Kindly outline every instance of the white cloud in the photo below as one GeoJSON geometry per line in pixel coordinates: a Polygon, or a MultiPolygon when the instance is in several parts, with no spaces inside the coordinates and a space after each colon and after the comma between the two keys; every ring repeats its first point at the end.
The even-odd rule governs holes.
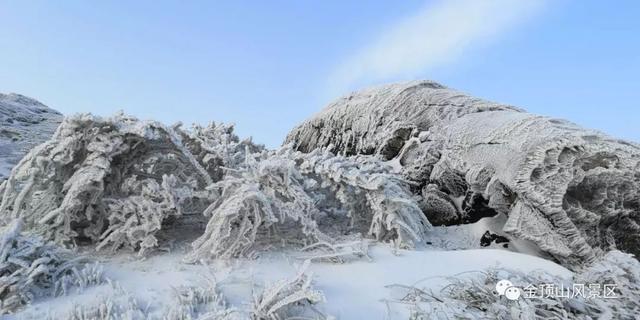
{"type": "Polygon", "coordinates": [[[399,22],[380,35],[370,44],[357,52],[337,68],[330,79],[333,88],[342,90],[362,82],[370,82],[402,77],[411,77],[454,61],[467,51],[477,46],[486,45],[542,8],[543,0],[441,0],[431,3],[414,14],[399,22]]]}

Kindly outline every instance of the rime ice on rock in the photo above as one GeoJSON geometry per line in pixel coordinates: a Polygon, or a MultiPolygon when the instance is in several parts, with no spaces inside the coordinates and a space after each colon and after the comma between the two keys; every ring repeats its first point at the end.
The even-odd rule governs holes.
{"type": "Polygon", "coordinates": [[[12,167],[32,148],[50,138],[62,120],[63,116],[58,112],[49,108],[36,100],[17,94],[0,94],[0,181],[7,178],[12,167]]]}
{"type": "Polygon", "coordinates": [[[569,122],[530,114],[520,109],[471,97],[433,82],[417,81],[373,88],[354,93],[337,100],[325,109],[290,132],[285,143],[293,143],[295,148],[304,152],[331,145],[331,151],[345,155],[374,155],[401,165],[403,174],[409,179],[421,185],[413,191],[432,204],[436,198],[444,205],[422,205],[431,221],[445,218],[443,223],[450,224],[458,217],[463,222],[492,213],[507,213],[509,218],[503,230],[515,237],[532,241],[567,265],[592,260],[602,251],[614,248],[640,255],[640,147],[635,144],[615,139],[596,131],[581,128],[569,122]],[[462,206],[451,205],[462,199],[462,206]]]}

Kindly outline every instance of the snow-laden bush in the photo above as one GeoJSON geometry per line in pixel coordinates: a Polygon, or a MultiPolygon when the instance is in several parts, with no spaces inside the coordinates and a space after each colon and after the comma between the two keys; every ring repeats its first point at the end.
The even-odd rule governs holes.
{"type": "Polygon", "coordinates": [[[222,123],[215,123],[211,122],[206,128],[195,124],[190,130],[182,130],[180,125],[174,126],[188,150],[192,153],[198,162],[202,164],[214,181],[218,181],[222,179],[225,173],[225,168],[236,168],[245,164],[246,153],[257,153],[265,150],[263,146],[254,144],[250,139],[240,140],[238,136],[233,132],[235,126],[222,123]]]}
{"type": "Polygon", "coordinates": [[[171,305],[165,312],[162,318],[164,320],[188,320],[192,319],[213,320],[232,320],[244,318],[240,314],[238,310],[228,307],[224,298],[218,291],[216,282],[208,278],[203,285],[195,287],[191,286],[185,287],[174,288],[173,300],[171,305]]]}
{"type": "Polygon", "coordinates": [[[74,303],[71,309],[63,313],[50,315],[49,319],[84,320],[119,320],[123,319],[136,320],[189,320],[193,319],[206,320],[233,320],[248,319],[248,315],[242,314],[237,310],[227,306],[223,296],[219,293],[215,282],[205,281],[201,286],[188,286],[176,288],[169,300],[160,304],[156,301],[148,301],[133,294],[125,289],[117,282],[110,282],[111,290],[89,303],[74,303]]]}
{"type": "Polygon", "coordinates": [[[249,141],[240,141],[232,132],[232,127],[212,124],[208,127],[194,127],[193,131],[183,130],[179,126],[169,127],[157,122],[142,121],[120,114],[110,118],[102,118],[89,115],[78,115],[65,119],[51,140],[35,148],[15,167],[7,181],[1,187],[0,226],[17,217],[23,218],[27,230],[63,245],[97,244],[99,248],[121,248],[140,249],[141,253],[158,245],[158,232],[165,228],[162,223],[179,219],[183,221],[196,220],[191,224],[198,226],[203,224],[202,212],[209,202],[205,187],[223,177],[218,174],[223,166],[234,166],[247,149],[255,151],[261,150],[249,141]]]}
{"type": "Polygon", "coordinates": [[[204,234],[193,243],[193,252],[188,259],[194,260],[219,257],[224,258],[245,255],[257,246],[287,243],[294,246],[302,246],[317,242],[330,245],[345,235],[360,234],[370,236],[379,241],[393,242],[399,247],[412,247],[422,242],[424,234],[430,225],[411,196],[404,181],[390,172],[388,167],[377,160],[365,157],[353,158],[339,156],[320,150],[307,154],[292,151],[288,146],[274,152],[251,155],[247,153],[246,163],[234,170],[230,170],[223,180],[212,185],[210,189],[218,194],[217,198],[203,213],[210,218],[204,234]]]}
{"type": "Polygon", "coordinates": [[[404,180],[390,172],[390,168],[372,157],[351,157],[336,156],[326,151],[303,154],[287,148],[270,152],[248,140],[241,141],[233,133],[233,127],[219,124],[185,130],[178,125],[169,127],[156,122],[142,121],[121,114],[110,118],[79,115],[65,119],[52,139],[32,150],[14,169],[8,180],[1,187],[0,226],[15,218],[22,218],[27,231],[66,246],[90,244],[97,248],[138,250],[141,255],[158,246],[162,239],[170,241],[176,236],[190,234],[194,236],[204,233],[194,244],[193,259],[242,255],[257,245],[270,245],[284,242],[301,247],[317,242],[333,245],[341,236],[359,234],[380,241],[393,242],[399,247],[412,247],[423,241],[423,233],[430,225],[413,199],[404,180]]]}
{"type": "Polygon", "coordinates": [[[336,263],[343,263],[355,260],[359,260],[364,258],[370,261],[373,260],[369,254],[369,248],[373,243],[374,241],[370,239],[359,239],[355,241],[345,241],[334,244],[320,241],[302,248],[300,254],[295,258],[313,261],[322,261],[336,263]]]}
{"type": "MultiPolygon", "coordinates": [[[[307,272],[309,265],[307,260],[291,279],[284,279],[263,287],[254,285],[253,302],[249,301],[246,308],[230,307],[225,300],[224,294],[220,293],[217,282],[211,278],[202,279],[200,284],[193,286],[182,286],[173,288],[172,295],[166,300],[150,299],[135,295],[122,287],[121,283],[109,281],[110,290],[101,293],[92,301],[73,302],[70,309],[53,313],[48,311],[48,319],[84,320],[118,320],[122,319],[139,320],[189,320],[193,319],[206,320],[262,320],[301,319],[332,319],[313,307],[324,300],[324,295],[320,291],[312,289],[312,274],[307,272]]],[[[44,317],[43,312],[21,315],[26,319],[39,319],[44,317]]]]}
{"type": "Polygon", "coordinates": [[[455,276],[447,278],[449,284],[437,293],[414,284],[409,286],[395,284],[387,287],[395,291],[395,298],[386,301],[391,304],[397,303],[408,306],[411,319],[582,319],[636,319],[640,311],[640,264],[633,256],[617,251],[611,251],[574,275],[573,279],[565,279],[540,271],[528,273],[503,269],[491,269],[484,272],[455,276]],[[513,302],[496,293],[496,283],[505,279],[510,281],[521,290],[521,297],[513,302]],[[604,284],[614,289],[613,295],[603,290],[604,284]],[[530,285],[537,290],[526,294],[530,285]]]}
{"type": "Polygon", "coordinates": [[[21,233],[22,224],[21,220],[17,219],[0,231],[0,315],[13,312],[37,298],[49,296],[68,294],[74,287],[80,291],[89,286],[104,282],[101,268],[97,265],[91,264],[52,243],[47,242],[38,237],[21,233]]]}
{"type": "Polygon", "coordinates": [[[322,291],[312,289],[312,273],[307,272],[310,263],[307,259],[299,269],[297,274],[293,278],[280,280],[268,286],[260,293],[254,295],[254,301],[251,316],[251,320],[275,320],[296,318],[313,319],[313,318],[324,319],[329,318],[312,306],[326,300],[322,291]]]}
{"type": "Polygon", "coordinates": [[[110,294],[101,296],[90,303],[74,303],[71,309],[64,314],[59,314],[49,315],[48,319],[83,320],[119,320],[123,319],[132,320],[145,320],[150,319],[151,314],[149,309],[149,305],[146,305],[125,289],[117,282],[110,282],[111,289],[110,294]]]}

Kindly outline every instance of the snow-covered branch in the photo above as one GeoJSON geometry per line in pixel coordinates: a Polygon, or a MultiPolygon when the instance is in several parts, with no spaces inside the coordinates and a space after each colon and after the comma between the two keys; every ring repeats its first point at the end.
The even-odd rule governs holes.
{"type": "Polygon", "coordinates": [[[257,245],[287,243],[298,247],[317,242],[332,243],[348,233],[370,236],[379,241],[394,242],[396,246],[409,248],[420,244],[430,225],[411,196],[404,181],[397,176],[389,173],[390,169],[377,160],[369,158],[350,158],[334,155],[323,149],[309,154],[291,151],[287,146],[275,152],[248,155],[245,164],[232,171],[221,181],[210,187],[220,195],[204,212],[210,219],[204,234],[193,243],[194,250],[190,258],[194,260],[215,257],[227,258],[246,254],[257,245]]]}
{"type": "Polygon", "coordinates": [[[38,237],[22,233],[22,221],[17,219],[0,231],[0,314],[10,313],[38,298],[49,296],[68,294],[73,288],[81,290],[89,286],[104,282],[100,265],[90,264],[72,253],[42,239],[38,237]]]}

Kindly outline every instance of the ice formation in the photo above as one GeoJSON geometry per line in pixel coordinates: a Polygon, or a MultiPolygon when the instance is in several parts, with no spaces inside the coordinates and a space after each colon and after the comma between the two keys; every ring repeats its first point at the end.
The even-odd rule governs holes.
{"type": "Polygon", "coordinates": [[[640,251],[640,147],[636,144],[612,138],[600,132],[581,128],[567,121],[529,114],[518,108],[474,98],[430,81],[417,81],[373,88],[354,93],[337,100],[322,111],[290,132],[285,143],[292,143],[297,150],[308,152],[318,148],[330,147],[330,151],[347,156],[356,155],[373,155],[400,166],[405,177],[418,184],[413,191],[423,199],[422,207],[429,220],[436,224],[452,224],[477,221],[481,217],[504,213],[509,216],[503,230],[513,237],[530,240],[568,266],[591,261],[605,251],[615,248],[638,255],[640,251]]]}
{"type": "Polygon", "coordinates": [[[399,176],[389,173],[390,168],[373,158],[348,158],[334,155],[324,150],[317,150],[308,154],[293,151],[286,147],[274,152],[266,152],[256,157],[248,156],[245,164],[237,169],[231,170],[225,178],[209,188],[220,194],[204,213],[211,218],[203,235],[194,242],[193,259],[212,257],[230,258],[243,255],[257,243],[285,241],[292,247],[320,243],[335,249],[336,239],[349,235],[370,236],[378,241],[393,242],[399,247],[413,247],[421,243],[430,224],[412,198],[407,185],[399,176]]]}
{"type": "MultiPolygon", "coordinates": [[[[437,296],[414,287],[402,287],[416,318],[432,316],[418,309],[425,303],[440,304],[448,317],[474,309],[479,317],[577,316],[626,317],[638,309],[639,263],[616,249],[640,255],[640,147],[560,120],[532,115],[514,107],[473,98],[432,82],[421,81],[369,89],[344,97],[291,132],[283,148],[269,150],[248,140],[240,140],[229,125],[215,124],[186,128],[141,120],[121,114],[106,118],[83,114],[66,118],[48,141],[32,148],[0,185],[0,313],[12,313],[40,297],[61,294],[103,281],[100,266],[87,264],[65,246],[98,256],[115,269],[119,258],[132,259],[126,251],[149,257],[151,251],[182,267],[203,267],[173,273],[179,286],[171,286],[170,302],[145,300],[160,297],[154,293],[123,290],[116,281],[103,297],[85,300],[86,304],[57,308],[55,315],[75,319],[110,318],[165,318],[277,319],[289,317],[331,318],[315,308],[325,297],[311,286],[312,277],[303,271],[313,262],[349,262],[363,258],[378,259],[370,252],[383,249],[404,255],[411,267],[377,261],[388,269],[412,270],[404,278],[418,277],[426,261],[436,252],[392,250],[375,242],[389,243],[396,249],[430,246],[441,250],[478,247],[483,233],[490,248],[492,240],[509,235],[509,249],[554,259],[576,272],[572,282],[615,283],[623,298],[615,301],[529,300],[519,310],[501,302],[487,288],[496,276],[491,270],[469,282],[465,277],[450,279],[449,291],[437,296]],[[216,284],[180,277],[223,263],[249,263],[246,256],[260,262],[256,266],[284,253],[289,258],[307,261],[296,277],[274,283],[253,296],[253,303],[229,306],[216,284]],[[428,258],[409,260],[411,254],[428,258]],[[165,256],[159,249],[173,251],[165,256]]],[[[0,107],[26,105],[25,112],[49,114],[41,105],[18,95],[0,96],[0,107]]],[[[515,281],[565,281],[547,273],[527,274],[509,271],[515,281]]],[[[166,265],[149,263],[120,280],[127,281],[151,269],[163,278],[166,265]]],[[[356,261],[345,275],[332,275],[328,278],[356,278],[363,265],[356,261]]],[[[495,250],[461,253],[473,261],[497,254],[495,250]]],[[[40,318],[44,311],[35,305],[23,317],[40,318]]],[[[34,125],[23,129],[42,133],[32,144],[47,136],[34,125]]],[[[1,121],[14,124],[19,115],[14,112],[1,121]]],[[[53,128],[58,122],[43,115],[42,122],[53,128]]],[[[144,275],[145,288],[155,275],[144,275]]],[[[371,268],[376,275],[391,271],[371,268]]]]}
{"type": "Polygon", "coordinates": [[[0,187],[2,198],[0,206],[0,220],[5,223],[14,218],[23,218],[26,229],[49,240],[68,246],[90,243],[114,249],[125,247],[143,252],[158,245],[157,235],[164,223],[170,223],[178,218],[181,223],[172,226],[190,225],[196,228],[202,223],[201,214],[206,205],[203,200],[206,186],[219,177],[220,163],[233,160],[236,151],[243,154],[246,142],[240,142],[230,132],[231,128],[213,124],[207,128],[197,127],[188,132],[177,127],[168,127],[156,122],[146,122],[121,115],[105,119],[88,115],[79,115],[65,119],[51,140],[33,149],[14,169],[10,177],[0,187]]]}
{"type": "Polygon", "coordinates": [[[17,94],[0,94],[0,181],[7,178],[12,167],[17,164],[22,157],[31,149],[37,145],[49,139],[53,134],[63,117],[60,113],[49,108],[36,100],[17,94]]]}
{"type": "Polygon", "coordinates": [[[323,319],[328,318],[323,314],[310,306],[323,302],[326,298],[322,292],[313,288],[312,283],[312,273],[307,272],[310,263],[307,259],[300,268],[296,276],[291,279],[286,279],[280,280],[268,286],[259,294],[255,294],[251,317],[253,319],[271,319],[275,320],[280,319],[304,318],[311,319],[323,319]]]}
{"type": "Polygon", "coordinates": [[[413,285],[393,284],[388,286],[394,296],[386,302],[410,308],[411,319],[446,319],[457,318],[486,319],[637,319],[637,311],[640,307],[640,263],[630,255],[614,250],[598,258],[591,264],[579,269],[571,279],[566,279],[541,272],[524,273],[513,270],[492,268],[484,272],[479,272],[449,279],[451,284],[436,292],[413,285]],[[522,294],[521,298],[510,301],[504,296],[496,294],[497,284],[506,280],[522,294]],[[604,286],[610,288],[605,291],[604,286]]]}
{"type": "Polygon", "coordinates": [[[390,172],[392,168],[373,158],[348,158],[321,151],[305,154],[286,148],[271,152],[248,141],[240,141],[232,132],[232,127],[219,124],[185,130],[179,126],[169,127],[156,122],[138,120],[121,114],[110,118],[79,115],[65,119],[51,140],[33,149],[14,169],[10,177],[1,186],[0,221],[5,224],[16,218],[21,218],[29,232],[66,246],[95,245],[97,249],[129,249],[144,254],[166,241],[192,240],[196,238],[189,259],[226,258],[244,255],[259,245],[283,242],[305,245],[319,242],[330,247],[343,236],[361,236],[394,243],[399,247],[413,247],[421,243],[430,225],[410,193],[408,184],[399,176],[390,172]]]}
{"type": "Polygon", "coordinates": [[[86,259],[78,257],[71,252],[63,249],[38,237],[22,233],[22,221],[17,219],[0,230],[0,316],[7,313],[11,313],[35,299],[50,296],[67,294],[75,287],[80,291],[88,286],[98,284],[103,281],[101,268],[97,265],[87,263],[86,259]]]}

